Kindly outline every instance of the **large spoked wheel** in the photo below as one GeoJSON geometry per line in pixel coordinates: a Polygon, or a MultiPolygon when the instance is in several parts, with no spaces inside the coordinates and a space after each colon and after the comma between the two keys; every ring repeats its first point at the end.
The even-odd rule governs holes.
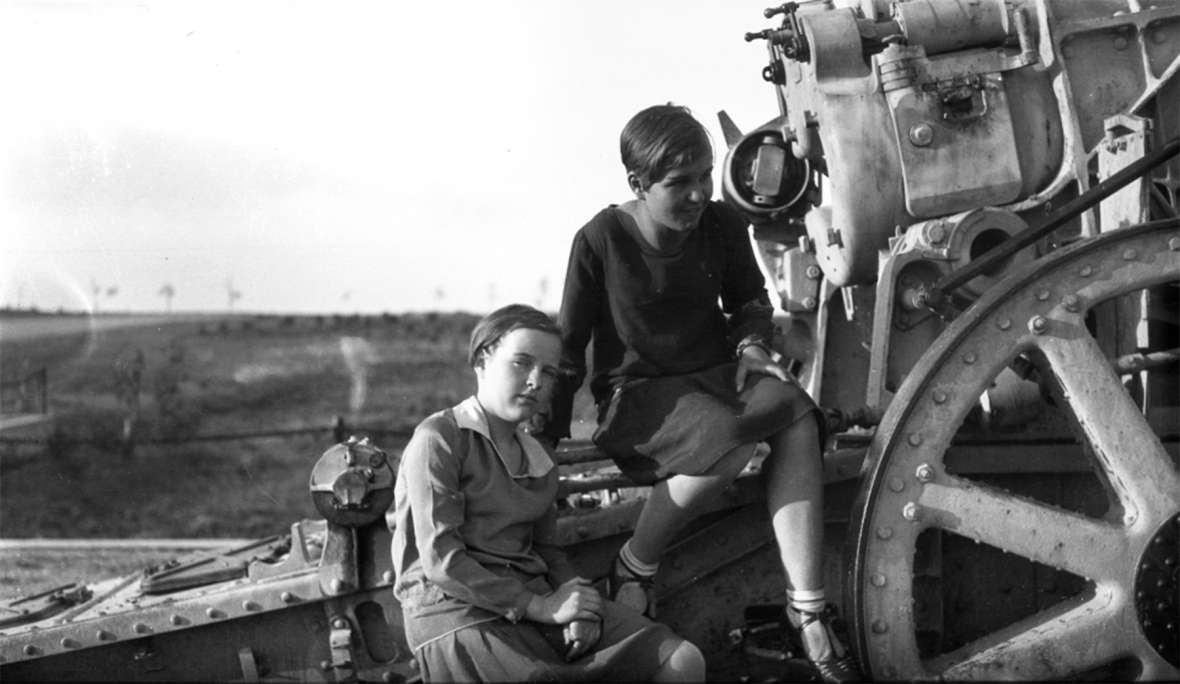
{"type": "MultiPolygon", "coordinates": [[[[1064,248],[1006,278],[958,318],[916,365],[892,401],[869,450],[865,479],[854,512],[848,583],[848,610],[855,647],[864,667],[875,679],[1058,679],[1080,676],[1120,662],[1120,677],[1180,680],[1177,658],[1177,515],[1180,510],[1180,478],[1175,461],[1175,425],[1161,429],[1112,367],[1114,360],[1095,337],[1093,312],[1100,303],[1132,300],[1131,294],[1174,290],[1180,275],[1180,230],[1175,220],[1122,229],[1064,248]],[[1037,499],[984,477],[970,476],[948,458],[984,395],[1006,367],[1027,360],[1053,390],[1044,400],[1071,425],[1075,451],[1093,468],[1089,477],[1108,501],[1097,515],[1037,499]],[[1032,568],[1027,574],[1076,579],[1074,588],[1065,592],[1066,579],[1052,579],[1055,594],[1008,621],[969,618],[977,623],[956,629],[963,639],[930,643],[930,623],[942,631],[978,600],[972,593],[1022,583],[1020,578],[995,577],[1016,566],[1032,568]],[[988,549],[993,568],[984,573],[968,562],[931,571],[931,552],[956,544],[969,549],[988,549]],[[952,576],[974,573],[979,585],[967,585],[951,600],[942,588],[952,576]]],[[[1007,448],[1027,462],[1046,454],[1016,436],[1007,448]]],[[[1008,597],[996,595],[989,611],[1007,611],[1008,597]]]]}

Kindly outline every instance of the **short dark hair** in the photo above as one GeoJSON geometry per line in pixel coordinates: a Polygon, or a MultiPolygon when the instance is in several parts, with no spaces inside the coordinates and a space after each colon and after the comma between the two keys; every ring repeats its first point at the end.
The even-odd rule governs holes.
{"type": "Polygon", "coordinates": [[[560,336],[559,328],[550,316],[530,306],[522,304],[511,304],[493,311],[482,318],[473,329],[470,340],[468,361],[470,366],[474,368],[480,363],[484,355],[491,352],[505,335],[514,330],[523,328],[536,330],[560,336]]]}
{"type": "Polygon", "coordinates": [[[636,174],[645,188],[662,179],[671,169],[693,163],[707,152],[712,153],[711,138],[702,124],[694,118],[688,108],[670,104],[650,106],[635,114],[623,128],[620,138],[620,151],[623,164],[628,172],[636,174]]]}

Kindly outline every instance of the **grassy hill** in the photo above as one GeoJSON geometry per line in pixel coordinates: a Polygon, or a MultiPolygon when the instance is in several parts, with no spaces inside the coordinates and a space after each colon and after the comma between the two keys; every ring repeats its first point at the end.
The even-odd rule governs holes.
{"type": "MultiPolygon", "coordinates": [[[[47,440],[16,445],[0,434],[0,537],[256,537],[284,532],[292,520],[316,516],[306,489],[311,466],[333,440],[328,429],[337,415],[350,425],[382,430],[408,430],[429,413],[453,404],[474,391],[474,378],[464,359],[475,314],[426,314],[373,316],[0,316],[0,370],[6,379],[40,367],[47,368],[49,407],[54,416],[47,440]],[[198,441],[203,436],[324,427],[322,432],[302,436],[198,441]],[[138,416],[132,427],[137,445],[132,454],[122,453],[124,420],[133,413],[138,416]]],[[[383,437],[376,442],[395,454],[404,446],[398,437],[383,437]]],[[[593,419],[588,397],[579,396],[579,413],[593,419]]]]}

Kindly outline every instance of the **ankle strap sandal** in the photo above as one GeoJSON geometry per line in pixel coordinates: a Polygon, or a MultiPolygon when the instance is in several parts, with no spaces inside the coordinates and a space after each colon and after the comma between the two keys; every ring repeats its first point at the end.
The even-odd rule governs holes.
{"type": "Polygon", "coordinates": [[[633,609],[652,620],[656,618],[656,606],[654,586],[654,576],[641,576],[632,573],[628,570],[620,567],[621,563],[616,559],[612,564],[612,571],[607,575],[606,590],[611,600],[633,609]],[[622,601],[619,597],[625,588],[629,588],[622,601]],[[637,593],[643,596],[641,600],[634,600],[637,593]]]}
{"type": "Polygon", "coordinates": [[[836,656],[837,643],[844,647],[838,640],[830,623],[831,617],[827,611],[817,612],[801,610],[788,606],[787,610],[800,616],[801,620],[799,626],[788,630],[788,639],[798,651],[804,653],[824,682],[847,682],[862,681],[863,677],[853,657],[847,653],[843,656],[836,656]],[[831,650],[831,654],[827,659],[817,660],[811,657],[805,644],[803,633],[808,626],[817,621],[822,625],[831,650]]]}

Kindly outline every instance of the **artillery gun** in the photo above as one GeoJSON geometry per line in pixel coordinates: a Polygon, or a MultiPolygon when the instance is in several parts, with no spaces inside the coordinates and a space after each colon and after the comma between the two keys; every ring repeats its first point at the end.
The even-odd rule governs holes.
{"type": "MultiPolygon", "coordinates": [[[[765,40],[770,59],[762,75],[773,87],[780,115],[745,135],[723,114],[729,153],[722,169],[724,198],[750,218],[762,263],[783,307],[779,352],[827,413],[832,435],[825,452],[825,572],[861,664],[872,679],[1178,679],[1178,550],[1180,402],[1180,235],[1177,150],[1180,119],[1180,3],[1104,0],[866,0],[792,3],[766,11],[782,24],[746,37],[765,40]]],[[[328,448],[311,472],[310,489],[323,520],[295,521],[289,533],[224,552],[200,554],[123,578],[59,589],[11,602],[0,615],[0,679],[412,681],[417,675],[394,599],[386,522],[396,457],[361,439],[328,448]]],[[[657,585],[661,618],[707,651],[712,678],[783,676],[790,657],[777,639],[782,576],[761,502],[757,460],[726,494],[682,533],[664,561],[657,585]]],[[[644,496],[589,446],[573,444],[559,451],[563,490],[562,541],[587,574],[602,575],[636,518],[644,496]]]]}

